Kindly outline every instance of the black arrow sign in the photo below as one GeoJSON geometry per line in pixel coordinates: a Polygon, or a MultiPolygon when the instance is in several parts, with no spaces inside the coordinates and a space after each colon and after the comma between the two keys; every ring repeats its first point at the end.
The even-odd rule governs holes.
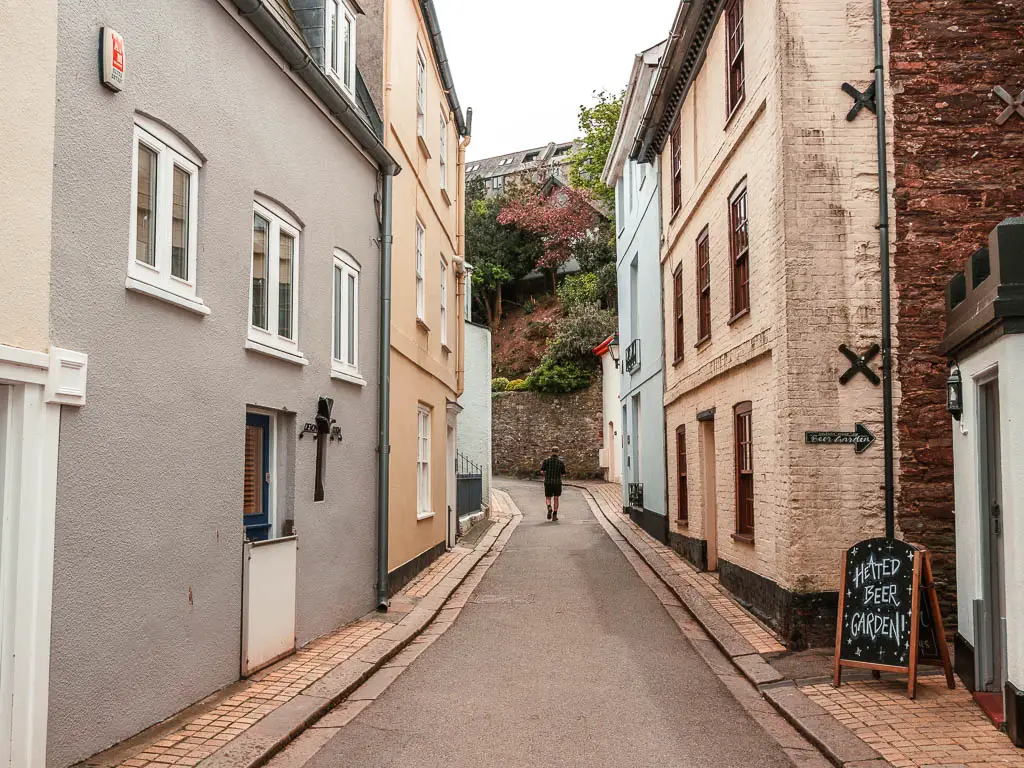
{"type": "Polygon", "coordinates": [[[855,452],[859,454],[866,450],[875,441],[875,435],[861,423],[855,423],[855,432],[825,431],[805,431],[805,444],[851,444],[855,446],[855,452]]]}

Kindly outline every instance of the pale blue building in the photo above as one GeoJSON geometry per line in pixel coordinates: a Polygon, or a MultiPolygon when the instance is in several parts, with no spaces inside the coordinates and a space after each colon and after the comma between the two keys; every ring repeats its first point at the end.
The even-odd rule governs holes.
{"type": "Polygon", "coordinates": [[[660,43],[636,56],[619,123],[602,177],[616,192],[616,230],[621,384],[620,388],[622,455],[623,506],[636,522],[664,542],[668,534],[664,410],[664,357],[660,255],[661,209],[658,165],[637,162],[632,156],[634,141],[664,45],[660,43]]]}

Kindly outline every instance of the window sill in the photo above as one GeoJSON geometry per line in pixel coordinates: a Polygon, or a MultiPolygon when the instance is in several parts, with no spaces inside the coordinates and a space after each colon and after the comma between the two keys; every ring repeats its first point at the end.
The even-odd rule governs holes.
{"type": "Polygon", "coordinates": [[[697,341],[694,345],[695,348],[699,350],[706,346],[711,340],[710,334],[697,340],[697,341]]]}
{"type": "Polygon", "coordinates": [[[417,317],[416,322],[417,326],[421,329],[429,333],[431,329],[427,324],[423,318],[417,317]]]}
{"type": "Polygon", "coordinates": [[[125,289],[149,296],[180,307],[199,315],[205,316],[211,313],[210,308],[203,303],[201,299],[188,297],[168,290],[128,275],[125,282],[125,289]]]}
{"type": "Polygon", "coordinates": [[[676,527],[680,530],[689,530],[689,526],[688,519],[677,519],[676,523],[676,527]]]}
{"type": "Polygon", "coordinates": [[[421,521],[430,519],[434,517],[435,513],[431,511],[426,513],[417,513],[417,521],[421,521]]]}
{"type": "Polygon", "coordinates": [[[283,350],[260,343],[251,339],[247,339],[245,343],[245,349],[272,357],[301,366],[309,365],[309,361],[303,354],[283,350]]]}
{"type": "Polygon", "coordinates": [[[441,348],[443,353],[450,355],[453,351],[446,343],[442,343],[441,348]]]}
{"type": "Polygon", "coordinates": [[[340,74],[332,69],[326,69],[325,71],[329,78],[340,91],[347,97],[354,102],[356,98],[353,88],[348,85],[340,74]]]}
{"type": "Polygon", "coordinates": [[[332,367],[330,377],[335,380],[351,383],[361,387],[367,386],[367,381],[360,375],[332,367]]]}
{"type": "Polygon", "coordinates": [[[670,217],[669,222],[669,226],[672,226],[682,210],[682,206],[681,204],[673,210],[670,217]]]}
{"type": "Polygon", "coordinates": [[[755,539],[753,534],[732,533],[731,535],[732,539],[739,543],[746,544],[752,546],[755,544],[755,539]]]}
{"type": "Polygon", "coordinates": [[[744,93],[733,107],[731,111],[727,114],[726,122],[723,127],[723,130],[728,130],[729,126],[736,116],[741,110],[742,107],[745,102],[745,88],[744,93]]]}
{"type": "Polygon", "coordinates": [[[750,310],[751,309],[747,308],[734,315],[727,321],[727,325],[731,326],[732,325],[739,320],[750,315],[750,310]]]}
{"type": "Polygon", "coordinates": [[[673,367],[678,367],[684,360],[684,356],[680,355],[680,356],[674,358],[673,362],[672,363],[673,367]]]}
{"type": "Polygon", "coordinates": [[[422,134],[417,133],[417,142],[419,146],[421,152],[428,160],[432,157],[431,153],[427,144],[425,138],[422,134]]]}
{"type": "Polygon", "coordinates": [[[446,188],[443,186],[440,190],[440,194],[445,202],[449,207],[453,204],[450,196],[446,188]]]}

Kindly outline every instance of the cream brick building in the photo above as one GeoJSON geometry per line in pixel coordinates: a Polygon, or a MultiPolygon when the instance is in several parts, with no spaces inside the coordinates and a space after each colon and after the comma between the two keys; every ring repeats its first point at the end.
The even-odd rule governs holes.
{"type": "Polygon", "coordinates": [[[665,395],[670,543],[700,566],[718,570],[723,583],[779,629],[793,646],[825,642],[832,632],[842,553],[854,540],[883,533],[882,391],[861,374],[840,385],[839,378],[849,365],[838,346],[863,351],[881,337],[874,115],[864,110],[853,122],[844,119],[853,102],[839,87],[846,80],[863,90],[873,75],[871,0],[838,4],[824,0],[695,0],[681,5],[632,151],[639,160],[659,163],[662,200],[662,267],[665,331],[665,395]],[[852,430],[859,421],[879,438],[877,443],[858,455],[852,445],[805,445],[806,430],[852,430]]]}

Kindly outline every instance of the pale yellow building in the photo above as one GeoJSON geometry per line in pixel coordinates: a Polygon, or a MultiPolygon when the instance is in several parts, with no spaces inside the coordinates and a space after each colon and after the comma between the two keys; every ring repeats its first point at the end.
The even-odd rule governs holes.
{"type": "MultiPolygon", "coordinates": [[[[665,412],[670,543],[701,567],[718,572],[722,582],[780,630],[794,646],[827,642],[833,630],[842,551],[857,540],[883,534],[882,388],[861,374],[839,381],[850,364],[838,347],[864,352],[881,338],[875,119],[867,110],[847,121],[852,102],[839,86],[848,80],[864,91],[873,74],[871,0],[840,4],[819,0],[731,0],[723,4],[699,0],[681,6],[633,148],[641,160],[659,163],[662,221],[662,285],[665,332],[665,412]],[[872,446],[808,444],[807,431],[854,431],[857,423],[879,437],[872,446]]],[[[880,357],[870,367],[880,373],[880,357]]]]}
{"type": "Polygon", "coordinates": [[[454,473],[458,411],[457,400],[462,388],[465,271],[463,257],[464,153],[470,134],[452,83],[435,10],[431,0],[385,0],[384,117],[385,144],[403,170],[394,180],[393,209],[390,442],[389,589],[392,593],[454,543],[455,478],[454,473]]]}

